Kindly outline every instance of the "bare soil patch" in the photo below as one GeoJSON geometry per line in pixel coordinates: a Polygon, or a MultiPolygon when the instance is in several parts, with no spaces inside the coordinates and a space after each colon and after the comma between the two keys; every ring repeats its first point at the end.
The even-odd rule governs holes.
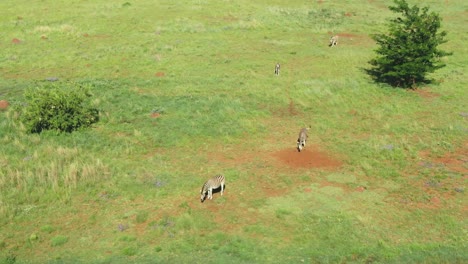
{"type": "Polygon", "coordinates": [[[5,100],[0,100],[0,110],[4,110],[8,108],[9,104],[9,102],[5,100]]]}
{"type": "Polygon", "coordinates": [[[301,111],[298,108],[294,102],[290,97],[289,99],[289,103],[287,106],[283,106],[278,108],[272,108],[268,105],[267,104],[263,105],[261,105],[261,108],[263,108],[267,109],[274,115],[278,117],[288,117],[301,115],[301,111]]]}
{"type": "Polygon", "coordinates": [[[366,188],[362,186],[358,186],[355,190],[355,191],[359,192],[363,192],[367,189],[366,188]]]}
{"type": "Polygon", "coordinates": [[[333,169],[341,166],[343,164],[339,161],[334,159],[326,153],[318,150],[316,146],[309,146],[300,152],[295,149],[291,148],[280,150],[272,155],[282,163],[290,167],[297,168],[322,168],[333,169]]]}
{"type": "Polygon", "coordinates": [[[155,73],[155,76],[158,77],[164,77],[165,75],[165,73],[163,72],[159,72],[155,73]]]}
{"type": "Polygon", "coordinates": [[[20,44],[22,41],[16,38],[13,38],[11,42],[14,44],[20,44]]]}
{"type": "Polygon", "coordinates": [[[273,152],[252,152],[234,153],[230,152],[229,156],[218,152],[213,152],[208,155],[209,159],[231,165],[239,165],[259,161],[259,160],[271,165],[274,169],[287,168],[287,169],[294,168],[300,169],[303,168],[316,168],[335,169],[341,166],[342,164],[341,160],[336,159],[329,154],[323,151],[317,146],[309,145],[299,153],[293,146],[289,148],[273,152]]]}
{"type": "Polygon", "coordinates": [[[422,89],[420,89],[408,90],[415,93],[419,95],[420,97],[428,99],[436,98],[441,96],[441,94],[437,93],[431,91],[426,88],[422,89]]]}
{"type": "Polygon", "coordinates": [[[290,98],[290,102],[288,107],[288,111],[291,116],[294,116],[298,114],[298,110],[296,108],[294,103],[290,98]]]}
{"type": "Polygon", "coordinates": [[[261,188],[263,192],[264,196],[269,197],[280,197],[288,193],[291,190],[284,188],[276,188],[269,183],[263,183],[261,188]]]}
{"type": "MultiPolygon", "coordinates": [[[[453,200],[458,199],[466,193],[466,183],[468,179],[468,142],[464,142],[456,151],[447,153],[441,157],[431,159],[429,151],[424,151],[420,153],[422,161],[417,164],[417,171],[422,169],[426,170],[427,175],[410,182],[411,190],[408,198],[401,200],[406,204],[412,207],[423,209],[441,209],[451,205],[453,200]]],[[[466,207],[459,210],[466,212],[466,207]]]]}
{"type": "Polygon", "coordinates": [[[448,170],[455,172],[457,172],[468,177],[468,141],[467,141],[458,149],[454,152],[445,154],[443,157],[436,159],[435,160],[436,163],[440,163],[444,165],[448,170]]]}
{"type": "Polygon", "coordinates": [[[151,115],[151,118],[158,118],[162,115],[160,113],[154,112],[156,113],[151,113],[150,117],[151,115]]]}

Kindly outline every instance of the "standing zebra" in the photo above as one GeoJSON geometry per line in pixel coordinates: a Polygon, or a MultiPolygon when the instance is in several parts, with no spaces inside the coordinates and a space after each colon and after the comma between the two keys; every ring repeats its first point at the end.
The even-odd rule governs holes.
{"type": "Polygon", "coordinates": [[[302,150],[305,146],[308,136],[307,132],[310,128],[310,127],[308,128],[302,128],[298,136],[297,143],[297,149],[300,153],[302,150]]]}
{"type": "Polygon", "coordinates": [[[280,73],[280,66],[281,68],[280,63],[277,63],[275,67],[275,75],[277,75],[277,77],[280,73]]]}
{"type": "Polygon", "coordinates": [[[207,196],[209,198],[207,199],[212,199],[212,195],[213,189],[217,189],[217,188],[221,187],[221,195],[223,195],[224,188],[225,182],[225,177],[222,175],[217,175],[205,182],[200,192],[201,196],[201,202],[203,202],[207,196]]]}
{"type": "Polygon", "coordinates": [[[336,36],[333,36],[330,38],[329,47],[332,47],[337,45],[338,43],[339,36],[338,35],[334,35],[336,36]]]}

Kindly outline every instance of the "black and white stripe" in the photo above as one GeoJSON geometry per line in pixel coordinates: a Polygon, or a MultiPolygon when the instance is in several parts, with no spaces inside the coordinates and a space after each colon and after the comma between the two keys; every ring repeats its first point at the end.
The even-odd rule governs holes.
{"type": "Polygon", "coordinates": [[[309,130],[309,128],[302,128],[298,136],[297,143],[297,148],[299,152],[301,152],[303,148],[304,148],[308,137],[307,130],[309,130]]]}
{"type": "Polygon", "coordinates": [[[279,75],[280,73],[280,66],[281,68],[280,63],[277,63],[275,67],[275,75],[279,75]]]}
{"type": "Polygon", "coordinates": [[[200,192],[201,196],[201,202],[203,202],[207,196],[208,199],[212,199],[212,195],[213,189],[217,189],[221,186],[221,195],[223,195],[225,182],[225,177],[222,175],[216,175],[216,176],[210,179],[204,183],[200,192]]]}
{"type": "Polygon", "coordinates": [[[339,36],[338,35],[334,35],[336,36],[333,36],[330,38],[329,47],[332,47],[337,45],[338,43],[339,36]]]}

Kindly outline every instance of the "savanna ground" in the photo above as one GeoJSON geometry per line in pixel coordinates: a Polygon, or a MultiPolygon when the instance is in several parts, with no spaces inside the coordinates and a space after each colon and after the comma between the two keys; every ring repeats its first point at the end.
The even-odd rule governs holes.
{"type": "Polygon", "coordinates": [[[285,263],[468,263],[466,185],[468,173],[467,37],[468,5],[463,0],[413,1],[409,4],[427,5],[442,16],[448,42],[441,47],[455,55],[443,59],[448,66],[429,76],[435,81],[430,85],[407,91],[373,83],[363,70],[376,47],[369,34],[386,31],[385,21],[392,16],[387,7],[391,1],[211,1],[123,1],[49,0],[39,1],[0,1],[0,101],[0,263],[285,263]],[[100,109],[100,122],[89,129],[68,134],[27,134],[14,109],[24,103],[23,93],[26,88],[49,81],[82,83],[92,87],[94,105],[100,109]],[[199,190],[204,181],[220,172],[227,177],[225,193],[201,204],[199,190]],[[299,128],[311,125],[309,140],[304,152],[298,153],[294,146],[299,128]],[[336,48],[327,47],[330,34],[338,34],[341,40],[336,48]],[[277,61],[282,65],[280,77],[272,74],[277,61]]]}

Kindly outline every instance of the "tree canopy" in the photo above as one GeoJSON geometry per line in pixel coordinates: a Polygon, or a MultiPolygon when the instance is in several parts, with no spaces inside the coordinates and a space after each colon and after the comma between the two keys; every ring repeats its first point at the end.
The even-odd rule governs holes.
{"type": "Polygon", "coordinates": [[[376,81],[386,83],[398,87],[409,88],[413,87],[419,83],[426,83],[430,81],[426,78],[427,74],[445,66],[441,58],[452,54],[441,50],[437,47],[443,43],[448,42],[443,38],[448,34],[445,31],[439,32],[441,25],[441,19],[439,15],[433,12],[429,12],[429,7],[420,8],[416,5],[411,7],[405,0],[394,0],[395,5],[388,8],[395,13],[400,14],[395,18],[390,20],[388,34],[375,34],[372,37],[379,46],[376,50],[377,57],[369,61],[371,68],[366,70],[376,81]]]}

